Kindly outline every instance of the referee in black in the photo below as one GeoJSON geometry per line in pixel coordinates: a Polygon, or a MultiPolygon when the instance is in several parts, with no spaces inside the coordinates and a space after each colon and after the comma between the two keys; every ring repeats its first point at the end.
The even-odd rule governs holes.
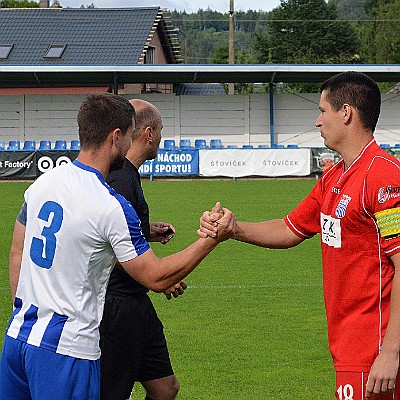
{"type": "MultiPolygon", "coordinates": [[[[129,399],[135,382],[140,382],[146,391],[146,400],[174,400],[179,390],[179,382],[175,376],[171,364],[162,324],[148,295],[148,289],[136,281],[117,265],[112,271],[106,295],[103,317],[100,328],[101,366],[101,400],[124,400],[129,399]]],[[[147,160],[156,158],[161,139],[162,120],[159,112],[155,106],[143,100],[134,99],[130,101],[136,112],[136,125],[132,145],[126,156],[126,160],[122,169],[111,171],[107,178],[107,183],[132,203],[139,217],[144,235],[148,241],[166,243],[173,237],[175,230],[171,224],[160,222],[149,222],[149,209],[142,190],[140,176],[138,169],[147,160]]],[[[181,295],[188,285],[182,281],[165,292],[168,299],[181,295]]]]}

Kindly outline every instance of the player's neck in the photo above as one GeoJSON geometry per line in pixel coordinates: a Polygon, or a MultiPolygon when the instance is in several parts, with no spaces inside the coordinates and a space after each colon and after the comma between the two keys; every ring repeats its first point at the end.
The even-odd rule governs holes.
{"type": "Polygon", "coordinates": [[[77,158],[77,160],[83,164],[93,168],[97,170],[102,174],[105,179],[109,171],[111,161],[109,156],[109,152],[102,151],[102,149],[94,150],[82,150],[82,148],[77,158]]]}
{"type": "Polygon", "coordinates": [[[366,145],[372,140],[372,136],[364,136],[362,139],[350,144],[339,151],[338,151],[342,157],[344,162],[344,166],[346,170],[359,156],[366,145]]]}

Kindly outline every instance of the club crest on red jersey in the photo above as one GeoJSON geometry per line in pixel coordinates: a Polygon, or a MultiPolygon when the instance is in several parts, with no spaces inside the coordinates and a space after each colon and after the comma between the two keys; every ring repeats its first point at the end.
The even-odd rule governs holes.
{"type": "Polygon", "coordinates": [[[343,194],[339,202],[335,211],[335,215],[339,218],[343,218],[345,215],[347,208],[347,207],[351,200],[351,197],[345,194],[343,194]]]}

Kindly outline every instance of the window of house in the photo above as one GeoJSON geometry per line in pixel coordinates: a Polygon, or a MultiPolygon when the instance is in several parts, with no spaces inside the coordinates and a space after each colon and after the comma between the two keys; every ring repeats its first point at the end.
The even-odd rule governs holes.
{"type": "Polygon", "coordinates": [[[47,58],[61,58],[62,55],[66,47],[66,45],[50,45],[50,46],[47,51],[47,52],[44,57],[47,58]]]}
{"type": "Polygon", "coordinates": [[[12,43],[11,45],[0,45],[0,59],[7,59],[13,47],[12,43]]]}
{"type": "Polygon", "coordinates": [[[144,60],[145,65],[146,64],[155,64],[155,47],[149,46],[147,49],[144,60]]]}

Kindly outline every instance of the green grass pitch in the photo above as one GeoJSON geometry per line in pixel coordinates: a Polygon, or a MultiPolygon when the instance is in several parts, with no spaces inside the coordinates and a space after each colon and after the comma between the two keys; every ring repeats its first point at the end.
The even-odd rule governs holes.
{"type": "MultiPolygon", "coordinates": [[[[323,300],[319,238],[315,237],[292,249],[284,250],[268,250],[229,240],[217,247],[186,280],[189,286],[184,296],[169,301],[161,294],[150,294],[164,325],[174,370],[181,383],[180,400],[248,400],[252,399],[301,400],[328,400],[334,398],[334,371],[327,346],[326,325],[323,300]]],[[[177,228],[177,234],[168,245],[155,244],[151,245],[158,256],[164,256],[180,250],[195,240],[200,217],[203,211],[211,208],[217,200],[233,211],[239,220],[255,221],[283,217],[308,193],[316,182],[312,180],[241,180],[144,180],[143,187],[150,209],[151,220],[170,222],[177,228]]],[[[8,256],[14,222],[29,183],[13,182],[0,182],[1,226],[2,243],[0,250],[0,329],[3,334],[12,310],[8,282],[8,256]]],[[[144,393],[140,385],[136,385],[131,399],[144,399],[144,393]]]]}

